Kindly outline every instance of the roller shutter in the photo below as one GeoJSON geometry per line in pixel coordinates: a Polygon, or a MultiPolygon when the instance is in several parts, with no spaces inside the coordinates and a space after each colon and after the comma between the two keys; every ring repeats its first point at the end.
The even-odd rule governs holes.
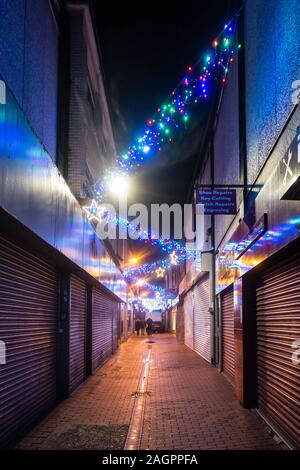
{"type": "Polygon", "coordinates": [[[233,289],[231,286],[221,297],[221,303],[222,325],[222,369],[225,374],[234,385],[235,377],[235,353],[234,330],[234,306],[233,289]]]}
{"type": "Polygon", "coordinates": [[[202,281],[197,284],[193,290],[194,292],[194,350],[202,357],[207,361],[211,362],[211,316],[209,310],[209,278],[207,275],[202,281]]]}
{"type": "Polygon", "coordinates": [[[6,343],[6,365],[0,364],[0,447],[5,447],[10,442],[21,435],[55,404],[56,398],[56,339],[57,317],[57,275],[54,269],[48,264],[18,247],[0,238],[0,340],[6,343]]]}
{"type": "Polygon", "coordinates": [[[285,437],[294,447],[300,448],[300,366],[292,355],[299,348],[300,336],[300,257],[298,253],[292,259],[274,267],[265,273],[257,290],[257,360],[258,382],[258,407],[261,412],[285,437]]]}
{"type": "Polygon", "coordinates": [[[190,292],[188,292],[184,298],[184,341],[187,346],[192,349],[194,348],[193,333],[193,294],[191,290],[190,292]]]}
{"type": "Polygon", "coordinates": [[[86,343],[86,283],[77,277],[72,275],[70,280],[71,284],[70,307],[70,320],[69,349],[69,389],[71,393],[75,389],[85,380],[85,365],[86,343]]]}
{"type": "Polygon", "coordinates": [[[108,296],[98,289],[93,289],[93,301],[92,324],[92,370],[94,371],[113,353],[113,301],[108,296]]]}

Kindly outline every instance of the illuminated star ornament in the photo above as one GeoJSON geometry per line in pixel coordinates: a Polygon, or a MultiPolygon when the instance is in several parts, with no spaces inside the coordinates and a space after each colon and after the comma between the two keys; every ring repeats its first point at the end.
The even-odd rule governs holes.
{"type": "Polygon", "coordinates": [[[178,263],[178,256],[177,256],[175,251],[173,251],[170,255],[170,261],[172,265],[177,265],[178,263]]]}
{"type": "Polygon", "coordinates": [[[156,273],[156,277],[159,278],[163,278],[165,274],[165,270],[163,268],[159,267],[155,272],[156,273]]]}
{"type": "Polygon", "coordinates": [[[89,221],[93,221],[94,220],[100,223],[101,219],[101,218],[105,211],[105,208],[94,199],[93,199],[90,205],[88,206],[83,206],[82,208],[83,210],[86,214],[89,221]]]}

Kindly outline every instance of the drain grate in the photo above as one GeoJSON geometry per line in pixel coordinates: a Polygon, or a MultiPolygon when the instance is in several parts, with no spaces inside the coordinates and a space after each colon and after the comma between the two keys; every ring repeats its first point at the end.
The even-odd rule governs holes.
{"type": "Polygon", "coordinates": [[[143,397],[149,396],[152,394],[148,391],[142,392],[136,391],[132,393],[131,392],[131,397],[135,397],[136,398],[141,397],[145,396],[143,397]]]}

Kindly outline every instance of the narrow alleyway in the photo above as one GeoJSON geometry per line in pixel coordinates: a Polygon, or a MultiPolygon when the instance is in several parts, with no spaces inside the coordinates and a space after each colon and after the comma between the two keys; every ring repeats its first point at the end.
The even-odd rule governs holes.
{"type": "Polygon", "coordinates": [[[231,386],[224,377],[187,347],[178,343],[172,334],[155,335],[150,343],[143,337],[133,337],[126,343],[122,344],[118,352],[93,376],[88,379],[71,397],[60,404],[31,432],[25,437],[18,447],[24,449],[123,449],[130,441],[129,429],[131,434],[133,420],[141,429],[141,449],[267,449],[276,449],[276,444],[254,412],[241,408],[236,400],[231,386]],[[149,375],[145,370],[145,358],[150,359],[149,375]],[[141,393],[141,373],[143,379],[147,379],[141,393]],[[141,400],[140,406],[136,406],[137,400],[141,400]]]}

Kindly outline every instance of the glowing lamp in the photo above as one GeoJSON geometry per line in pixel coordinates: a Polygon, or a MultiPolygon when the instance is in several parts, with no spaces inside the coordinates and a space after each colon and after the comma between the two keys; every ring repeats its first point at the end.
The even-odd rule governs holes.
{"type": "Polygon", "coordinates": [[[115,175],[117,176],[112,176],[110,180],[108,181],[108,185],[109,191],[113,194],[120,196],[124,196],[127,195],[129,188],[128,181],[126,177],[122,175],[115,175]]]}
{"type": "Polygon", "coordinates": [[[143,148],[143,152],[146,154],[150,151],[150,147],[147,145],[146,144],[143,148]]]}

